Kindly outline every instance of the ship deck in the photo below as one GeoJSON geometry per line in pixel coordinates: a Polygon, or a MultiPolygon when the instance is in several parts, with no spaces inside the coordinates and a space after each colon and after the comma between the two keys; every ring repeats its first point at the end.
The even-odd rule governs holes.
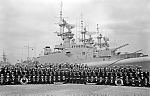
{"type": "Polygon", "coordinates": [[[38,84],[40,85],[6,85],[0,86],[0,96],[150,96],[150,88],[142,87],[133,87],[121,86],[117,86],[99,85],[89,85],[73,84],[55,85],[51,85],[47,84],[43,85],[38,84]]]}

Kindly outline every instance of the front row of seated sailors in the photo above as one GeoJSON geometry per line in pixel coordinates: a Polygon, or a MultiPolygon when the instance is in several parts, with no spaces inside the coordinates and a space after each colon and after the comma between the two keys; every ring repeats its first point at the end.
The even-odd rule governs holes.
{"type": "Polygon", "coordinates": [[[30,68],[17,68],[13,67],[12,69],[6,68],[1,68],[0,73],[0,84],[18,84],[22,83],[37,84],[43,84],[41,83],[51,84],[55,82],[74,83],[94,83],[99,84],[114,85],[117,78],[121,78],[123,81],[123,85],[128,86],[149,86],[149,72],[147,71],[141,72],[143,71],[139,68],[124,67],[102,68],[92,68],[84,67],[83,71],[82,69],[81,71],[76,65],[76,68],[69,67],[68,69],[59,70],[59,69],[51,67],[47,69],[45,68],[34,68],[36,67],[30,68]]]}

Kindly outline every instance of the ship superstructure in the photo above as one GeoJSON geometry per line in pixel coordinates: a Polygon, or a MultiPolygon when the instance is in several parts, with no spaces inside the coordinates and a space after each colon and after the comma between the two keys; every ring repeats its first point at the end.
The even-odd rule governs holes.
{"type": "Polygon", "coordinates": [[[146,56],[142,53],[137,53],[142,50],[140,50],[132,53],[126,53],[122,54],[121,52],[117,52],[117,50],[130,44],[125,44],[116,48],[110,48],[109,43],[109,38],[106,37],[102,35],[99,31],[98,23],[97,26],[97,42],[94,40],[93,39],[92,35],[87,31],[86,27],[83,27],[83,20],[81,20],[81,38],[77,44],[75,41],[74,34],[72,31],[72,30],[75,26],[74,25],[67,22],[62,16],[62,8],[61,6],[60,16],[60,20],[59,24],[60,30],[59,32],[55,32],[62,40],[64,42],[58,45],[55,45],[54,51],[51,50],[50,46],[46,46],[44,49],[44,55],[37,58],[40,63],[65,63],[63,62],[77,63],[96,62],[116,60],[118,60],[130,58],[134,58],[146,56]],[[89,35],[89,37],[85,36],[88,35],[89,35]]]}

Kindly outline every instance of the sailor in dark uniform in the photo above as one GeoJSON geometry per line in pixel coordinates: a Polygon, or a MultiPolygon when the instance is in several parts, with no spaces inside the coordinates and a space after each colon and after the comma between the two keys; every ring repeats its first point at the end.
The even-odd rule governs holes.
{"type": "Polygon", "coordinates": [[[114,83],[114,78],[112,73],[110,76],[110,85],[113,85],[114,83]]]}
{"type": "MultiPolygon", "coordinates": [[[[68,83],[69,75],[69,71],[67,70],[64,71],[64,77],[63,75],[62,79],[64,83],[68,83]]],[[[68,65],[67,66],[68,68],[68,65]]]]}
{"type": "Polygon", "coordinates": [[[143,72],[140,73],[141,85],[142,87],[145,86],[145,78],[143,72]]]}
{"type": "Polygon", "coordinates": [[[28,83],[31,84],[32,83],[32,79],[31,75],[28,75],[28,83]]]}
{"type": "Polygon", "coordinates": [[[53,83],[53,77],[52,79],[53,75],[53,74],[50,70],[49,72],[48,83],[51,84],[53,83]]]}
{"type": "Polygon", "coordinates": [[[0,84],[3,85],[4,83],[4,75],[2,74],[0,74],[0,84]]]}
{"type": "Polygon", "coordinates": [[[53,70],[53,76],[52,74],[53,78],[53,82],[56,82],[56,78],[57,80],[56,76],[56,72],[57,71],[53,70]]]}
{"type": "Polygon", "coordinates": [[[11,72],[11,84],[15,84],[15,77],[14,72],[11,72]]]}
{"type": "Polygon", "coordinates": [[[79,75],[80,73],[80,82],[81,84],[85,84],[85,80],[84,71],[82,71],[84,70],[80,71],[79,75]]]}
{"type": "Polygon", "coordinates": [[[88,78],[87,70],[85,69],[83,73],[84,83],[85,85],[87,83],[89,79],[88,78]]]}
{"type": "Polygon", "coordinates": [[[145,80],[145,84],[146,88],[148,86],[150,86],[149,77],[150,79],[149,72],[146,70],[144,73],[145,80]]]}
{"type": "Polygon", "coordinates": [[[73,75],[73,70],[70,70],[69,72],[69,76],[68,80],[69,78],[69,83],[73,83],[74,73],[73,75]]]}
{"type": "Polygon", "coordinates": [[[10,84],[10,75],[11,74],[7,73],[5,79],[5,84],[8,85],[10,84]]]}
{"type": "MultiPolygon", "coordinates": [[[[130,70],[128,77],[129,75],[129,86],[133,86],[132,85],[133,74],[130,70]]],[[[131,69],[131,68],[130,67],[130,69],[131,69]]]]}

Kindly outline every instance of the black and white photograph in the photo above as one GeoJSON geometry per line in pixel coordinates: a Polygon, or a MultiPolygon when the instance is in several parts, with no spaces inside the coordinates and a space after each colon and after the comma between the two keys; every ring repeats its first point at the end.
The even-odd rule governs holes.
{"type": "Polygon", "coordinates": [[[150,0],[0,0],[0,96],[150,96],[150,0]]]}

